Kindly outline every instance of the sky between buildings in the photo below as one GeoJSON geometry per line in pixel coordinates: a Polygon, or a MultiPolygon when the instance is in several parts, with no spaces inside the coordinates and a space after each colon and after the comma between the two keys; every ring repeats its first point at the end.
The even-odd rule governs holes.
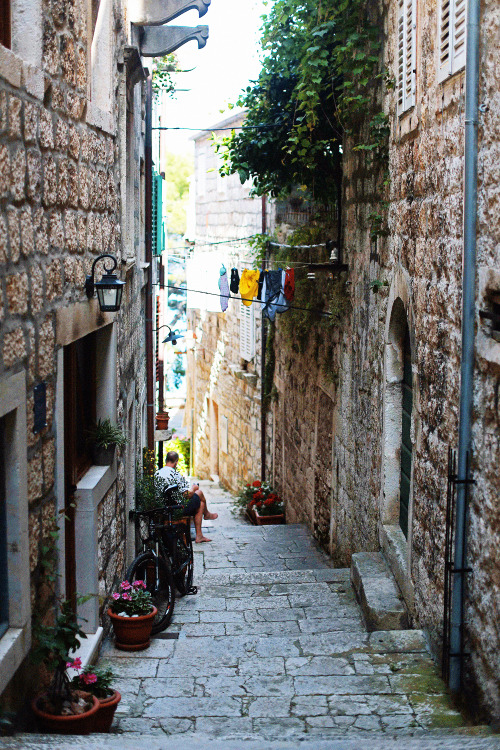
{"type": "MultiPolygon", "coordinates": [[[[199,51],[196,42],[189,42],[177,52],[181,69],[196,68],[192,72],[177,74],[176,79],[177,89],[190,89],[185,92],[179,91],[174,99],[168,99],[166,119],[161,125],[172,127],[186,127],[198,130],[209,127],[228,115],[227,104],[235,102],[240,91],[247,86],[249,81],[256,78],[260,69],[259,61],[261,16],[267,11],[263,0],[212,0],[208,13],[200,20],[196,11],[187,12],[171,23],[185,26],[208,25],[210,34],[206,47],[199,51]]],[[[192,149],[192,141],[188,140],[196,133],[186,130],[170,131],[161,136],[167,140],[163,145],[170,151],[177,153],[189,153],[192,149]]]]}

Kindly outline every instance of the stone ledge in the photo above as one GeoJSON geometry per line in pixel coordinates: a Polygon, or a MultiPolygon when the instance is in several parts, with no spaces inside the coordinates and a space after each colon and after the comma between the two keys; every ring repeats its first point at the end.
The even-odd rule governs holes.
{"type": "Polygon", "coordinates": [[[2,693],[28,653],[31,645],[31,632],[30,623],[26,623],[23,628],[8,628],[0,640],[0,693],[2,693]]]}
{"type": "Polygon", "coordinates": [[[351,567],[351,581],[357,597],[362,609],[367,627],[370,632],[375,631],[405,630],[408,626],[408,621],[406,609],[400,598],[399,591],[380,552],[374,553],[356,553],[352,556],[351,567]]]}
{"type": "Polygon", "coordinates": [[[411,613],[413,609],[414,593],[412,584],[408,569],[408,545],[403,533],[399,525],[382,525],[380,537],[382,551],[390,569],[394,577],[408,609],[411,613]]]}

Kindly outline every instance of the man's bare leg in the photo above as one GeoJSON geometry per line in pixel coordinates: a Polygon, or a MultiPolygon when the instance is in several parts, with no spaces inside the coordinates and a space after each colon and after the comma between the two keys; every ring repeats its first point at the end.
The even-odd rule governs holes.
{"type": "Polygon", "coordinates": [[[208,542],[212,540],[203,536],[202,530],[203,508],[206,507],[203,503],[200,503],[200,507],[194,517],[194,522],[196,534],[195,542],[197,543],[208,542]]]}
{"type": "Polygon", "coordinates": [[[203,518],[206,520],[214,520],[219,517],[217,513],[212,513],[208,511],[207,502],[203,492],[199,489],[195,492],[200,498],[201,502],[201,506],[203,514],[203,518]]]}

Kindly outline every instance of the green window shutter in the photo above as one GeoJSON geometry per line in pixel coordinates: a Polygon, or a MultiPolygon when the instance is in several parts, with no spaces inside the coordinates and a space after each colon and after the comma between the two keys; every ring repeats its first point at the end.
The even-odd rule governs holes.
{"type": "Polygon", "coordinates": [[[157,256],[161,255],[163,248],[162,208],[162,177],[154,172],[153,174],[152,197],[152,252],[153,256],[157,256]]]}

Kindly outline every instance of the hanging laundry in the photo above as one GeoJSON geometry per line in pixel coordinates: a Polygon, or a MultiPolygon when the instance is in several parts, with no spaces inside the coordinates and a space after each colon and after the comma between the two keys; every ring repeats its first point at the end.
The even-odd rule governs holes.
{"type": "Polygon", "coordinates": [[[265,275],[266,272],[264,268],[262,268],[260,274],[258,285],[257,299],[260,301],[263,299],[262,295],[262,291],[264,283],[265,275]]]}
{"type": "Polygon", "coordinates": [[[285,274],[284,295],[288,301],[292,301],[294,297],[295,287],[294,268],[287,268],[285,274]]]}
{"type": "Polygon", "coordinates": [[[254,297],[256,296],[258,289],[258,283],[260,274],[260,270],[243,269],[240,280],[239,289],[243,304],[247,306],[251,306],[254,297]]]}
{"type": "Polygon", "coordinates": [[[277,309],[276,304],[281,294],[282,284],[282,272],[280,268],[279,270],[268,271],[265,278],[265,294],[263,310],[263,315],[267,316],[269,320],[274,321],[277,309]]]}
{"type": "Polygon", "coordinates": [[[227,273],[225,266],[222,264],[220,271],[220,275],[218,283],[219,288],[220,292],[220,303],[222,312],[226,311],[228,307],[228,298],[230,297],[227,273]]]}
{"type": "Polygon", "coordinates": [[[290,305],[285,295],[286,271],[282,270],[281,273],[281,285],[280,294],[276,302],[276,312],[280,314],[287,311],[289,309],[290,305]]]}
{"type": "Polygon", "coordinates": [[[234,294],[237,295],[239,291],[239,286],[240,280],[239,273],[237,268],[233,267],[231,271],[230,291],[234,294]]]}

